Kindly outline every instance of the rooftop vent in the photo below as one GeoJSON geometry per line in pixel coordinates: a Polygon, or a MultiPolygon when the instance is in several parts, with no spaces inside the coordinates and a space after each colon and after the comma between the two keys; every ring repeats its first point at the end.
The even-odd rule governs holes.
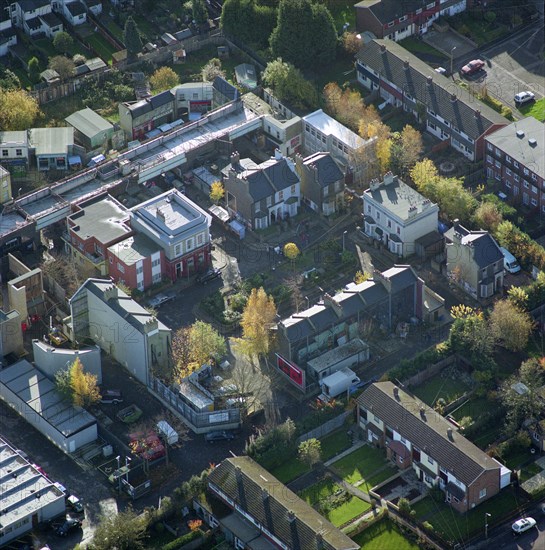
{"type": "Polygon", "coordinates": [[[519,139],[522,139],[525,135],[524,131],[522,130],[517,130],[516,135],[519,139]]]}
{"type": "Polygon", "coordinates": [[[531,138],[528,140],[528,144],[532,147],[536,147],[537,145],[537,140],[535,138],[531,138]]]}

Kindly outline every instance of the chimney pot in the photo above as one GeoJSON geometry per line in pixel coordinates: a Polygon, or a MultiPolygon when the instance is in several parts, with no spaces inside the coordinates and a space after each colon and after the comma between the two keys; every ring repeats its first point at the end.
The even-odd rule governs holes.
{"type": "Polygon", "coordinates": [[[457,97],[455,93],[452,93],[450,98],[453,103],[457,101],[457,97]]]}
{"type": "Polygon", "coordinates": [[[404,67],[405,69],[409,69],[410,65],[409,61],[407,60],[405,60],[404,63],[404,67]]]}
{"type": "Polygon", "coordinates": [[[431,86],[433,83],[433,78],[432,76],[428,76],[427,79],[428,86],[431,86]]]}
{"type": "Polygon", "coordinates": [[[383,44],[380,45],[380,50],[382,54],[386,53],[386,46],[383,44]]]}
{"type": "Polygon", "coordinates": [[[474,115],[476,119],[479,119],[481,115],[481,113],[479,109],[475,110],[475,111],[474,115]]]}

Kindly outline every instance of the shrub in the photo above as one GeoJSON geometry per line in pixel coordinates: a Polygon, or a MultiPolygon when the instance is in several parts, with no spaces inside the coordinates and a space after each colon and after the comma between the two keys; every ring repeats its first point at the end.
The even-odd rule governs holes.
{"type": "Polygon", "coordinates": [[[448,342],[444,342],[432,348],[422,352],[411,359],[404,359],[400,361],[399,366],[389,371],[387,375],[389,380],[398,380],[402,381],[412,376],[447,357],[452,353],[450,345],[448,342]]]}
{"type": "Polygon", "coordinates": [[[204,535],[204,533],[200,530],[196,530],[188,533],[174,540],[167,544],[162,546],[162,550],[177,550],[183,546],[204,535]]]}
{"type": "Polygon", "coordinates": [[[433,532],[434,530],[432,524],[427,521],[424,521],[422,524],[422,526],[426,531],[433,532]]]}

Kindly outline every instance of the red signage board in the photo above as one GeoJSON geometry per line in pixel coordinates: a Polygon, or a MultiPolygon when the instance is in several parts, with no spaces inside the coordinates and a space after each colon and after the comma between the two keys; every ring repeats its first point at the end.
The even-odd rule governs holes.
{"type": "Polygon", "coordinates": [[[285,359],[280,355],[276,353],[277,361],[277,368],[297,387],[304,392],[305,390],[305,372],[299,367],[289,361],[285,359]]]}

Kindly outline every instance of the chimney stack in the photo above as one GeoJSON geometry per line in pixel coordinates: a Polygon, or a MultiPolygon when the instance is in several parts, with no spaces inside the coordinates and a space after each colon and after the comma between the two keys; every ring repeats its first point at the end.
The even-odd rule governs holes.
{"type": "Polygon", "coordinates": [[[481,115],[481,113],[479,109],[477,109],[476,111],[475,109],[474,116],[476,119],[480,119],[481,115]]]}
{"type": "Polygon", "coordinates": [[[459,219],[457,218],[453,220],[453,226],[454,230],[457,230],[459,228],[460,222],[459,224],[459,219]]]}
{"type": "Polygon", "coordinates": [[[386,46],[385,44],[381,44],[380,46],[380,50],[382,54],[385,54],[386,52],[386,46]]]}
{"type": "Polygon", "coordinates": [[[404,63],[404,69],[407,70],[410,68],[410,64],[408,60],[405,60],[404,63]]]}
{"type": "Polygon", "coordinates": [[[451,427],[447,428],[447,435],[449,440],[452,441],[453,441],[453,431],[451,427]]]}
{"type": "Polygon", "coordinates": [[[163,211],[158,207],[157,210],[157,218],[161,220],[165,223],[166,221],[165,215],[163,211]]]}
{"type": "Polygon", "coordinates": [[[433,83],[433,78],[432,76],[428,76],[427,79],[427,83],[429,87],[431,87],[433,83]]]}
{"type": "Polygon", "coordinates": [[[294,522],[296,518],[295,513],[291,510],[289,510],[288,513],[288,520],[291,524],[292,523],[294,522]]]}
{"type": "Polygon", "coordinates": [[[384,185],[388,185],[394,182],[394,176],[392,172],[390,171],[389,171],[384,174],[384,185]]]}
{"type": "Polygon", "coordinates": [[[396,400],[399,401],[400,397],[399,396],[399,388],[396,386],[394,386],[393,393],[396,400]]]}
{"type": "Polygon", "coordinates": [[[420,415],[421,419],[426,420],[426,410],[424,406],[423,406],[421,407],[420,408],[420,415]]]}
{"type": "Polygon", "coordinates": [[[457,101],[457,97],[455,93],[452,93],[450,97],[451,101],[451,102],[455,103],[457,101]]]}
{"type": "Polygon", "coordinates": [[[240,161],[240,154],[237,152],[239,151],[235,151],[231,154],[230,161],[231,159],[231,164],[234,165],[238,164],[240,161]]]}

